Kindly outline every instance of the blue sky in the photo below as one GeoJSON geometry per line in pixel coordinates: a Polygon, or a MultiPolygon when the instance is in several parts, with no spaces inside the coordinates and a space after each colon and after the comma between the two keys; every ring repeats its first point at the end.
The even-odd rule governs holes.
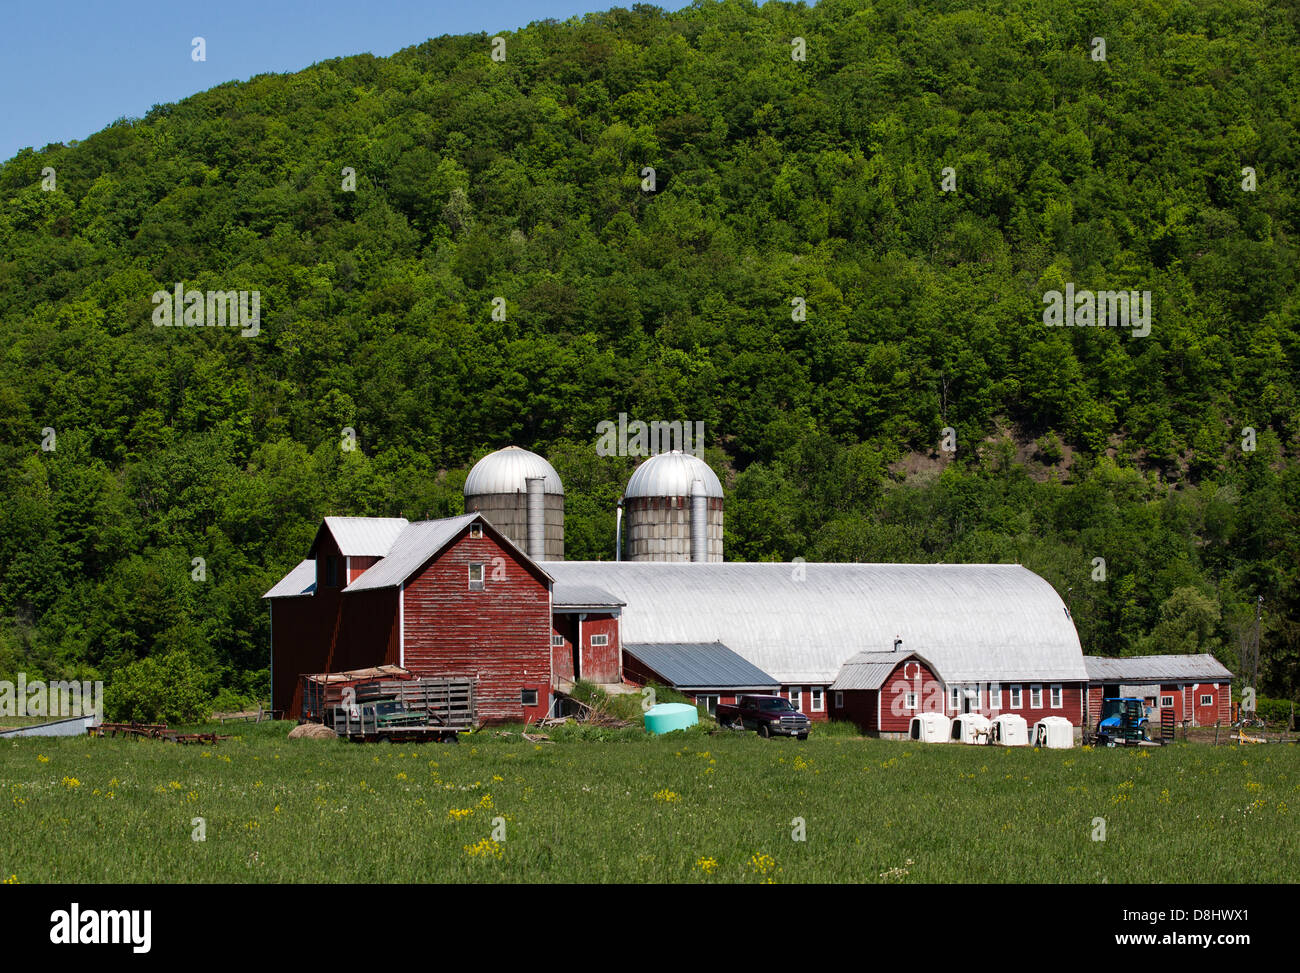
{"type": "MultiPolygon", "coordinates": [[[[367,52],[383,56],[439,35],[516,29],[536,20],[568,17],[619,6],[631,7],[634,0],[477,0],[455,3],[444,0],[300,0],[296,4],[279,0],[128,0],[52,0],[48,3],[4,0],[0,40],[0,160],[10,159],[22,148],[83,139],[122,116],[141,117],[152,105],[171,102],[230,80],[244,80],[264,72],[292,72],[329,58],[367,52]],[[198,35],[206,40],[206,62],[191,59],[191,40],[198,35]]],[[[662,0],[657,5],[672,11],[687,5],[684,0],[662,0]]]]}

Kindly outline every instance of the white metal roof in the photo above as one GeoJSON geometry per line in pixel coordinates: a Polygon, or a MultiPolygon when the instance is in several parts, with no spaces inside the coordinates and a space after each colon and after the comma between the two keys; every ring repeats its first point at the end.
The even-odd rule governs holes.
{"type": "Polygon", "coordinates": [[[629,479],[624,495],[628,498],[639,497],[664,497],[690,496],[693,482],[697,479],[702,481],[706,496],[720,498],[724,496],[722,486],[717,476],[705,462],[691,454],[675,450],[649,457],[637,467],[629,479]]]}
{"type": "Polygon", "coordinates": [[[516,446],[509,446],[485,456],[474,465],[467,477],[464,486],[464,496],[518,493],[525,493],[527,488],[527,478],[538,476],[545,477],[543,493],[563,495],[564,491],[559,475],[550,463],[541,456],[516,446]]]}
{"type": "Polygon", "coordinates": [[[555,583],[552,588],[552,607],[557,608],[573,608],[577,607],[617,609],[623,605],[622,601],[606,591],[596,586],[555,583]]]}
{"type": "Polygon", "coordinates": [[[345,588],[345,592],[391,587],[401,584],[433,555],[447,545],[471,522],[481,517],[474,513],[450,518],[410,523],[401,532],[384,558],[366,570],[345,588]]]}
{"type": "Polygon", "coordinates": [[[859,652],[892,651],[895,636],[903,638],[900,651],[920,653],[950,682],[1083,681],[1087,678],[1078,636],[1058,594],[1045,580],[1020,565],[828,564],[644,562],[564,562],[546,562],[546,570],[559,582],[600,586],[625,601],[620,632],[624,642],[721,642],[786,685],[834,683],[844,663],[859,652]]]}
{"type": "Polygon", "coordinates": [[[314,592],[316,579],[315,561],[311,559],[305,559],[300,562],[262,597],[267,598],[282,598],[309,595],[314,592]]]}
{"type": "Polygon", "coordinates": [[[405,581],[432,557],[455,539],[471,522],[480,521],[497,542],[517,552],[521,561],[533,564],[545,579],[551,580],[551,576],[536,562],[532,560],[478,512],[453,517],[407,524],[393,545],[388,555],[366,570],[344,589],[345,593],[364,590],[397,586],[405,581]]]}
{"type": "MultiPolygon", "coordinates": [[[[338,517],[324,517],[324,524],[334,538],[344,556],[386,556],[401,531],[410,523],[404,518],[338,517]]],[[[310,553],[315,553],[315,543],[310,553]]]]}
{"type": "MultiPolygon", "coordinates": [[[[831,688],[835,690],[878,690],[900,663],[907,661],[918,661],[934,671],[937,667],[916,652],[890,651],[879,652],[861,652],[848,659],[839,672],[831,688]]],[[[943,672],[935,672],[938,679],[946,678],[943,672]]]]}
{"type": "Polygon", "coordinates": [[[1211,654],[1190,654],[1186,655],[1159,655],[1116,658],[1085,655],[1084,660],[1090,679],[1095,682],[1111,682],[1132,684],[1189,681],[1230,681],[1233,674],[1211,654]]]}

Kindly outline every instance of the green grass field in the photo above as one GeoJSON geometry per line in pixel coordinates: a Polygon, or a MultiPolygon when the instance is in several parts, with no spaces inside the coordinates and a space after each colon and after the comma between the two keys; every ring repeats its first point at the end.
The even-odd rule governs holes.
{"type": "Polygon", "coordinates": [[[456,746],[287,741],[288,723],[225,727],[239,737],[208,747],[122,739],[21,739],[0,743],[0,878],[22,882],[872,882],[1295,882],[1300,875],[1300,750],[1293,746],[1043,751],[912,744],[825,736],[807,741],[761,740],[752,734],[689,732],[655,740],[623,735],[611,740],[533,745],[486,730],[456,746]],[[1093,840],[1096,818],[1105,818],[1105,841],[1093,840]],[[195,818],[204,818],[205,841],[194,841],[195,818]]]}

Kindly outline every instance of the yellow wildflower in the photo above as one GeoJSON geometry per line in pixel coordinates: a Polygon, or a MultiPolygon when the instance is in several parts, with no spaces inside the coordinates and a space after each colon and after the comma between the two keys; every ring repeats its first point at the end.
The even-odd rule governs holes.
{"type": "Polygon", "coordinates": [[[503,855],[501,844],[492,838],[486,838],[474,844],[462,846],[466,854],[469,858],[490,858],[501,859],[503,855]]]}

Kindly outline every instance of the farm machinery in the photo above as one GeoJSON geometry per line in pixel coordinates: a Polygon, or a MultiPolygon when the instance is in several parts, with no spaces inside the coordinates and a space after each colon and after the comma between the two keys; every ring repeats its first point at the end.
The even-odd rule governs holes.
{"type": "Polygon", "coordinates": [[[1103,716],[1098,728],[1097,737],[1097,744],[1111,747],[1120,746],[1137,746],[1154,743],[1148,736],[1149,725],[1143,700],[1136,698],[1112,698],[1104,700],[1103,716]]]}

